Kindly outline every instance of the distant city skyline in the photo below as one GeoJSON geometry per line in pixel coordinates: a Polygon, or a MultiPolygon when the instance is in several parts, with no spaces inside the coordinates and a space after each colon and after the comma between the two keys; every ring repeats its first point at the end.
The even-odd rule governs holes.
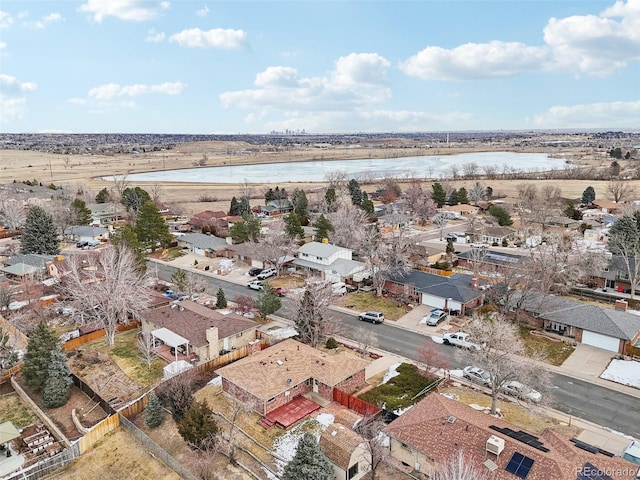
{"type": "Polygon", "coordinates": [[[320,1],[198,1],[104,0],[66,1],[4,0],[0,6],[0,132],[257,134],[280,132],[329,133],[587,129],[639,131],[640,125],[640,0],[489,1],[320,1]]]}

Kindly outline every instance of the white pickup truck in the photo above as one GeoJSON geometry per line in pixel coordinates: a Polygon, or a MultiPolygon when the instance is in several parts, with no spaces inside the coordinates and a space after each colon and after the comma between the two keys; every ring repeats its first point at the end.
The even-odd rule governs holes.
{"type": "Polygon", "coordinates": [[[484,347],[482,345],[472,342],[469,338],[469,334],[464,332],[448,332],[443,335],[443,343],[446,345],[451,345],[459,347],[468,350],[480,350],[484,347]]]}

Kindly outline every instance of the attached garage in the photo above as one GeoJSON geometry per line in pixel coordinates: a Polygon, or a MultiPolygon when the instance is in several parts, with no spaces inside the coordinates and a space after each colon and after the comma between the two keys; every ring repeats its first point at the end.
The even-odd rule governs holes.
{"type": "Polygon", "coordinates": [[[586,330],[583,330],[582,339],[581,343],[610,351],[617,353],[619,352],[620,344],[620,339],[586,330]]]}
{"type": "Polygon", "coordinates": [[[455,310],[462,311],[462,305],[459,301],[455,301],[451,299],[447,299],[440,297],[423,293],[422,294],[422,304],[423,304],[443,310],[447,309],[452,311],[455,310]]]}

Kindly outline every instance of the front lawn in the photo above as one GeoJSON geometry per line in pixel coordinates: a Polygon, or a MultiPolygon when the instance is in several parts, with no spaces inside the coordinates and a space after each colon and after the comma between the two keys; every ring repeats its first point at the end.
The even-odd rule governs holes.
{"type": "Polygon", "coordinates": [[[398,301],[383,297],[376,297],[374,292],[360,292],[348,293],[341,298],[337,305],[359,311],[379,311],[383,313],[386,319],[391,320],[397,320],[403,316],[406,312],[404,304],[398,302],[398,301]]]}
{"type": "Polygon", "coordinates": [[[391,411],[408,407],[419,402],[427,394],[424,393],[416,397],[424,389],[438,380],[436,376],[426,376],[418,370],[416,366],[412,364],[403,363],[396,370],[399,374],[389,380],[385,383],[365,392],[358,397],[361,399],[385,409],[391,411]]]}
{"type": "Polygon", "coordinates": [[[531,333],[533,329],[524,325],[519,325],[520,335],[525,344],[526,352],[530,355],[536,351],[543,351],[546,355],[546,362],[559,367],[574,351],[574,347],[568,345],[561,341],[556,341],[540,336],[532,335],[531,333]]]}

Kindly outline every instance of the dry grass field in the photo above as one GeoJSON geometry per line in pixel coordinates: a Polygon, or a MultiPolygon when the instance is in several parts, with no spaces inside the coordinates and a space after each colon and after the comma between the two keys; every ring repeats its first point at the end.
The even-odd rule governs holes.
{"type": "MultiPolygon", "coordinates": [[[[527,148],[514,148],[508,145],[486,146],[453,146],[449,148],[401,148],[400,144],[371,148],[327,148],[323,149],[305,148],[279,149],[266,145],[257,146],[242,142],[219,141],[189,143],[172,150],[136,154],[106,155],[62,155],[20,150],[0,150],[0,183],[37,179],[44,185],[53,184],[69,186],[73,190],[84,189],[94,194],[105,187],[112,187],[111,182],[104,181],[99,177],[183,168],[193,168],[206,157],[206,166],[244,165],[248,164],[321,160],[338,160],[368,158],[395,158],[403,156],[430,155],[450,155],[483,151],[511,151],[523,153],[544,153],[545,149],[527,148]]],[[[160,189],[160,199],[187,214],[203,210],[227,210],[232,196],[241,194],[243,186],[203,183],[162,182],[160,189]],[[200,197],[214,198],[213,202],[199,202],[200,197]]],[[[593,186],[599,199],[606,196],[606,182],[574,180],[532,180],[533,183],[558,185],[565,197],[579,197],[587,186],[593,186]]],[[[603,152],[595,152],[585,149],[569,149],[561,151],[576,165],[609,165],[609,160],[603,152]]],[[[515,192],[515,185],[521,182],[510,180],[493,180],[485,182],[493,188],[494,194],[512,196],[515,192]]],[[[269,185],[250,178],[252,195],[256,200],[261,198],[269,185]]],[[[309,192],[317,188],[318,184],[302,183],[280,184],[288,190],[302,188],[309,192]]],[[[473,180],[450,182],[457,188],[463,186],[470,187],[473,180]]],[[[134,184],[150,191],[154,185],[150,182],[138,182],[134,184]]],[[[373,191],[378,185],[366,185],[364,190],[373,191]]]]}

